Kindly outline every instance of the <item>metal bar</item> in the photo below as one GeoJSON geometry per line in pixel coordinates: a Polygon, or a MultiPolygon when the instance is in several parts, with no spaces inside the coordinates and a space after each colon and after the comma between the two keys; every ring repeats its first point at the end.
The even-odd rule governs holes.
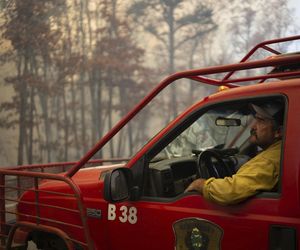
{"type": "Polygon", "coordinates": [[[1,174],[6,175],[18,176],[29,177],[36,177],[44,179],[56,180],[65,182],[68,184],[67,180],[64,176],[56,174],[50,173],[31,172],[27,171],[20,171],[13,169],[14,170],[6,169],[0,169],[0,176],[1,174]]]}
{"type": "MultiPolygon", "coordinates": [[[[26,216],[28,218],[34,219],[46,222],[49,222],[57,225],[61,225],[70,227],[82,230],[83,228],[84,230],[83,226],[78,225],[65,222],[61,221],[54,220],[47,218],[42,217],[44,218],[42,218],[37,216],[25,214],[19,213],[18,215],[22,216],[26,216]]],[[[37,225],[42,225],[39,223],[34,223],[37,225]]]]}
{"type": "MultiPolygon", "coordinates": [[[[268,45],[273,44],[290,41],[297,40],[299,40],[300,38],[299,34],[298,36],[294,36],[283,38],[270,40],[262,42],[258,44],[253,48],[244,56],[240,62],[245,62],[260,48],[267,50],[275,54],[281,54],[280,52],[270,48],[271,47],[265,46],[268,45]]],[[[230,78],[235,72],[236,71],[231,71],[222,79],[225,80],[226,80],[230,78]]]]}
{"type": "Polygon", "coordinates": [[[204,83],[212,85],[217,86],[223,85],[231,88],[235,87],[239,87],[241,85],[235,85],[231,83],[236,83],[249,81],[258,80],[263,80],[258,83],[261,83],[267,79],[271,78],[288,77],[292,76],[296,76],[300,75],[300,71],[294,71],[292,72],[285,72],[269,74],[257,76],[250,77],[246,77],[234,79],[220,80],[213,80],[206,78],[197,76],[195,77],[191,77],[190,79],[200,82],[204,82],[204,83]]]}
{"type": "Polygon", "coordinates": [[[225,86],[231,88],[239,87],[241,85],[235,85],[230,83],[230,81],[226,82],[221,82],[221,80],[219,80],[213,79],[213,80],[208,78],[197,76],[193,76],[195,77],[188,77],[188,78],[193,80],[199,82],[215,86],[222,86],[220,85],[225,86]]]}
{"type": "Polygon", "coordinates": [[[73,191],[75,196],[81,220],[83,227],[83,232],[88,245],[88,249],[93,249],[93,244],[90,238],[89,228],[87,224],[87,218],[86,209],[83,204],[83,200],[82,196],[81,191],[77,185],[77,184],[73,182],[73,180],[65,176],[54,174],[48,173],[32,172],[13,170],[2,169],[1,168],[0,173],[6,175],[11,175],[22,176],[38,178],[47,179],[57,180],[62,181],[68,184],[73,191]]]}
{"type": "MultiPolygon", "coordinates": [[[[76,213],[79,213],[79,211],[74,209],[71,209],[63,207],[51,205],[40,203],[40,206],[48,208],[52,208],[65,211],[76,213]]],[[[6,201],[11,201],[16,203],[23,204],[33,205],[36,203],[31,202],[17,201],[19,200],[6,199],[6,201]]],[[[8,211],[5,213],[9,214],[13,214],[18,215],[20,214],[15,212],[10,212],[8,211]]],[[[0,210],[1,213],[4,210],[0,210]]]]}
{"type": "MultiPolygon", "coordinates": [[[[101,139],[95,144],[93,148],[88,151],[72,168],[66,172],[66,176],[71,177],[88,161],[117,133],[141,110],[157,95],[165,88],[169,85],[177,80],[181,79],[186,78],[190,79],[196,76],[206,75],[213,74],[222,73],[230,71],[244,70],[254,68],[259,68],[271,66],[276,66],[285,63],[291,63],[296,62],[300,60],[300,56],[295,56],[287,58],[275,58],[271,60],[260,60],[222,66],[208,67],[208,68],[185,71],[176,73],[166,78],[162,81],[147,95],[126,115],[101,139]]],[[[222,82],[217,86],[223,85],[223,80],[222,82]]]]}
{"type": "Polygon", "coordinates": [[[282,54],[276,50],[274,50],[274,49],[269,47],[265,45],[264,45],[260,48],[262,48],[272,53],[277,55],[282,54]]]}
{"type": "Polygon", "coordinates": [[[192,80],[204,83],[215,86],[220,86],[221,83],[223,85],[230,88],[239,87],[239,85],[230,84],[229,82],[227,83],[221,82],[220,80],[212,79],[204,77],[199,76],[195,76],[193,77],[189,77],[189,79],[193,79],[192,80]]]}
{"type": "MultiPolygon", "coordinates": [[[[70,197],[75,197],[75,196],[71,194],[58,192],[45,190],[39,190],[39,192],[50,194],[61,195],[59,196],[70,197]]],[[[33,192],[36,190],[34,189],[28,189],[20,188],[22,192],[23,191],[33,192]]],[[[7,187],[5,188],[7,189],[11,189],[16,190],[19,188],[15,187],[7,187]]],[[[0,187],[6,187],[4,186],[0,185],[0,187]]]]}
{"type": "MultiPolygon", "coordinates": [[[[24,165],[20,166],[11,166],[5,167],[5,169],[16,170],[26,170],[38,168],[45,168],[50,167],[48,168],[54,167],[58,167],[73,166],[78,162],[74,161],[72,162],[60,162],[41,164],[24,165]]],[[[127,161],[130,159],[128,158],[116,158],[112,159],[103,159],[91,160],[86,163],[87,164],[102,164],[107,162],[111,162],[111,163],[127,161]]]]}
{"type": "Polygon", "coordinates": [[[258,80],[264,80],[272,78],[288,77],[293,76],[298,76],[300,75],[300,71],[296,71],[292,72],[287,72],[281,73],[269,74],[258,76],[252,77],[248,77],[236,79],[225,80],[224,83],[231,83],[244,82],[258,80]]]}

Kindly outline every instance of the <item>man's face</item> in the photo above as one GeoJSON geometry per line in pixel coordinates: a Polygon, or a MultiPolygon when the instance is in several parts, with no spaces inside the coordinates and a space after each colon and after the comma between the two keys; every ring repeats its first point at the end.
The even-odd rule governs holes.
{"type": "Polygon", "coordinates": [[[254,123],[251,128],[251,133],[250,142],[259,146],[264,149],[265,149],[269,146],[275,142],[275,139],[280,137],[280,133],[279,131],[274,129],[274,121],[263,117],[258,114],[256,114],[254,123]]]}

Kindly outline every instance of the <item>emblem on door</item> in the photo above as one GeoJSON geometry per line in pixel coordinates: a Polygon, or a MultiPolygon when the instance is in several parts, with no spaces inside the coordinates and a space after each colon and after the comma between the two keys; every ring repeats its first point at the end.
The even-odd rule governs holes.
{"type": "Polygon", "coordinates": [[[216,250],[221,249],[220,245],[223,234],[223,230],[217,225],[212,222],[203,219],[195,218],[187,218],[176,221],[173,225],[173,229],[175,234],[176,243],[175,241],[175,250],[216,250]]]}

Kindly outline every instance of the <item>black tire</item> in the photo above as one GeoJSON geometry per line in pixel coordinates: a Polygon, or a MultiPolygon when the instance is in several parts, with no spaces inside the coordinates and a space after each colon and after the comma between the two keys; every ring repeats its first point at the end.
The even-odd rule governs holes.
{"type": "Polygon", "coordinates": [[[41,232],[36,232],[32,237],[33,242],[34,242],[39,250],[66,250],[68,249],[66,244],[64,240],[61,238],[54,234],[41,232]]]}

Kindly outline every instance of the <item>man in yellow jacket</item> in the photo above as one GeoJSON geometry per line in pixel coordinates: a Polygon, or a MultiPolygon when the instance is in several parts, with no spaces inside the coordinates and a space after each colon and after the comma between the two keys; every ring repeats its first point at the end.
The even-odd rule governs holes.
{"type": "Polygon", "coordinates": [[[272,104],[266,104],[262,106],[259,106],[251,104],[252,109],[255,111],[255,121],[251,128],[251,133],[250,142],[262,148],[263,151],[246,163],[231,177],[220,178],[198,179],[191,183],[185,191],[196,191],[203,195],[205,199],[224,205],[235,204],[244,200],[256,194],[261,191],[269,191],[275,188],[278,182],[280,167],[281,144],[282,132],[283,106],[272,104]]]}

